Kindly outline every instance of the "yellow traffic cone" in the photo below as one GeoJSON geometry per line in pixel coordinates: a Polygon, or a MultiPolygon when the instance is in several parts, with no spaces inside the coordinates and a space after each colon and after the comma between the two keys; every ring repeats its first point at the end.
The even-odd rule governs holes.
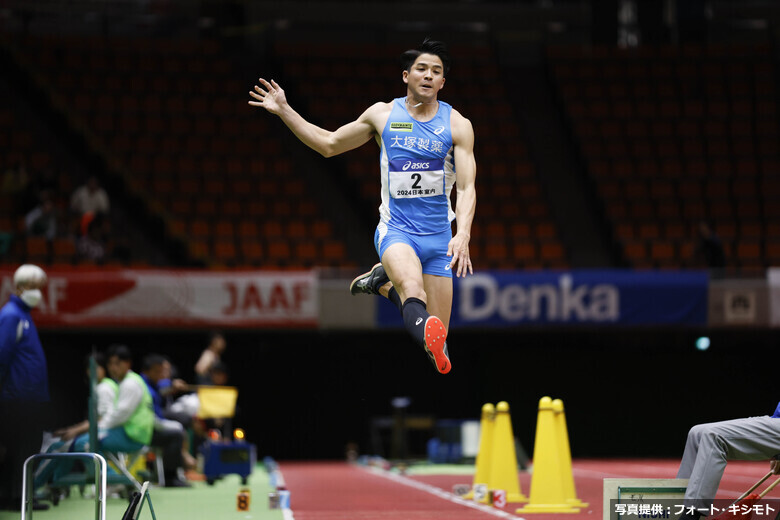
{"type": "Polygon", "coordinates": [[[561,469],[561,477],[563,481],[564,496],[567,502],[574,507],[583,508],[589,505],[577,498],[573,476],[571,454],[564,408],[562,400],[556,398],[552,403],[555,420],[556,431],[559,444],[558,451],[560,457],[561,469]]]}
{"type": "Polygon", "coordinates": [[[490,451],[490,475],[488,481],[488,490],[506,490],[506,502],[527,502],[527,497],[521,493],[519,480],[516,454],[508,402],[502,401],[497,404],[493,432],[493,444],[490,451]]]}
{"type": "MultiPolygon", "coordinates": [[[[467,499],[474,499],[474,487],[481,484],[487,486],[490,473],[491,450],[493,434],[493,429],[495,417],[495,406],[489,402],[482,406],[482,412],[480,424],[480,440],[475,465],[475,473],[471,491],[470,491],[463,497],[467,499]]],[[[488,498],[486,493],[480,502],[486,502],[488,498]]]]}
{"type": "Polygon", "coordinates": [[[539,401],[538,417],[536,431],[533,462],[534,466],[530,491],[530,502],[522,508],[515,510],[519,513],[577,513],[579,509],[570,504],[566,499],[561,472],[559,431],[557,431],[552,401],[551,397],[544,397],[539,401]]]}

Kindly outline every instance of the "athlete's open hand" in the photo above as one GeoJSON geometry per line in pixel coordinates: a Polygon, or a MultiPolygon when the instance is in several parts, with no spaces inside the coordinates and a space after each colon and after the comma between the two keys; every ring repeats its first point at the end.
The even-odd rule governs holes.
{"type": "Polygon", "coordinates": [[[258,85],[254,86],[254,91],[248,92],[256,101],[249,101],[248,105],[257,106],[264,108],[269,112],[278,115],[282,108],[282,106],[287,104],[285,93],[283,89],[272,79],[270,83],[263,78],[259,78],[259,81],[262,86],[258,85]]]}
{"type": "Polygon", "coordinates": [[[469,252],[469,239],[466,235],[456,234],[449,242],[448,247],[447,256],[451,256],[450,267],[451,271],[458,277],[465,276],[468,274],[474,274],[469,252]]]}

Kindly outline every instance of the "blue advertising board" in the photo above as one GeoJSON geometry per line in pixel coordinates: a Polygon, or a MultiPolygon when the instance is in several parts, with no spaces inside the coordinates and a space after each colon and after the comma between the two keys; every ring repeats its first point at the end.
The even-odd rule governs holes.
{"type": "MultiPolygon", "coordinates": [[[[505,272],[501,271],[479,273],[455,280],[451,326],[456,327],[504,327],[524,324],[545,325],[569,324],[608,325],[705,325],[707,321],[708,273],[701,271],[572,270],[566,271],[505,272]]],[[[395,327],[403,325],[398,309],[384,298],[378,307],[378,327],[395,327]]]]}

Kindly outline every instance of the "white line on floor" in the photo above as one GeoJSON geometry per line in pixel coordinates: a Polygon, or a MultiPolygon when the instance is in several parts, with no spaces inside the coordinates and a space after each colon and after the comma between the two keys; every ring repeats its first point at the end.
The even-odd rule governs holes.
{"type": "Polygon", "coordinates": [[[514,520],[525,520],[524,518],[516,516],[508,512],[468,500],[462,498],[452,493],[447,492],[437,487],[403,476],[380,469],[372,467],[364,468],[375,475],[380,476],[393,481],[428,493],[456,504],[472,508],[499,518],[514,520]]]}

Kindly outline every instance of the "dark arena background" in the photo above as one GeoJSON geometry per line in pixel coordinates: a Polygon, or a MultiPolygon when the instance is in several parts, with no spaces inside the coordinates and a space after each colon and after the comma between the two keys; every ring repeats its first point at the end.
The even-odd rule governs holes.
{"type": "Polygon", "coordinates": [[[33,313],[47,357],[52,398],[46,425],[52,430],[85,418],[88,387],[83,371],[85,355],[120,342],[133,349],[136,371],[146,353],[165,354],[188,383],[213,330],[225,334],[229,383],[240,390],[233,425],[243,428],[260,455],[291,462],[346,460],[348,451],[395,460],[425,460],[430,439],[450,436],[452,424],[479,420],[482,404],[508,401],[517,445],[532,457],[539,399],[546,395],[564,400],[572,455],[576,459],[680,459],[689,428],[695,424],[772,413],[778,403],[777,378],[780,311],[780,87],[778,43],[779,2],[764,0],[302,1],[76,0],[0,1],[0,297],[7,302],[16,267],[35,262],[50,275],[42,307],[33,313]],[[405,332],[395,309],[379,297],[349,294],[349,281],[378,262],[372,243],[379,205],[378,150],[374,142],[327,160],[300,143],[277,117],[247,103],[259,77],[277,80],[292,107],[313,123],[331,131],[356,118],[371,104],[405,95],[398,55],[429,36],[448,43],[454,63],[438,99],[449,102],[474,124],[477,206],[469,247],[476,274],[456,281],[449,342],[453,372],[439,375],[405,332]],[[104,190],[109,203],[83,206],[83,185],[104,190]]]}
{"type": "MultiPolygon", "coordinates": [[[[776,331],[710,331],[713,346],[704,353],[694,346],[701,330],[568,331],[516,329],[509,332],[457,331],[452,333],[452,359],[459,361],[459,370],[440,377],[401,331],[368,334],[352,332],[237,332],[227,334],[228,348],[225,359],[231,369],[231,381],[241,389],[236,425],[242,425],[263,453],[282,459],[343,459],[348,442],[357,443],[362,453],[373,453],[371,419],[393,416],[392,398],[407,396],[412,400],[407,413],[439,419],[478,419],[483,403],[505,400],[511,404],[514,430],[524,448],[532,451],[538,399],[546,394],[565,400],[574,456],[593,457],[645,456],[652,457],[679,457],[688,428],[699,422],[764,414],[774,406],[774,366],[772,361],[779,337],[776,331]]],[[[165,331],[154,333],[44,333],[42,337],[49,359],[57,413],[52,414],[68,424],[83,415],[87,389],[81,378],[82,359],[92,344],[100,346],[119,341],[131,346],[140,356],[147,352],[164,352],[183,367],[194,366],[207,334],[165,331]]],[[[432,430],[410,437],[409,456],[425,457],[425,442],[437,433],[432,430]]],[[[392,447],[388,436],[380,446],[389,458],[392,447]]]]}

